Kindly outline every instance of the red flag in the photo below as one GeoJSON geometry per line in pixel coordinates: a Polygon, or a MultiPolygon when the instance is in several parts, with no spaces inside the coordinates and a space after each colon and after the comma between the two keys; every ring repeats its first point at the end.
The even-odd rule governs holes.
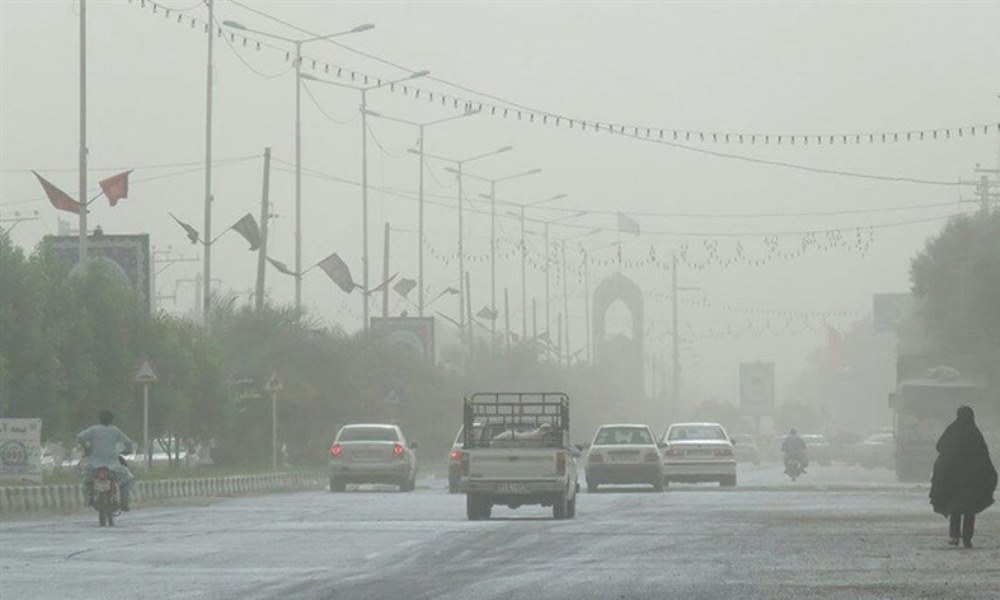
{"type": "Polygon", "coordinates": [[[128,177],[132,170],[130,170],[99,181],[99,185],[108,199],[110,205],[114,207],[120,199],[127,198],[128,192],[128,177]]]}
{"type": "Polygon", "coordinates": [[[74,200],[67,194],[42,177],[36,172],[32,171],[40,183],[53,206],[57,209],[78,214],[80,213],[80,203],[74,200]]]}
{"type": "Polygon", "coordinates": [[[834,328],[828,326],[828,345],[831,370],[839,373],[842,369],[842,344],[843,340],[841,334],[834,328]]]}

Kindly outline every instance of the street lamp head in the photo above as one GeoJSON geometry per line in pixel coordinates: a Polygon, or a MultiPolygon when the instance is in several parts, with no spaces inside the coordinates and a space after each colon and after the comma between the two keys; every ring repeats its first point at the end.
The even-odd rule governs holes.
{"type": "Polygon", "coordinates": [[[445,167],[445,171],[456,174],[459,174],[459,171],[456,169],[452,167],[445,167]]]}
{"type": "Polygon", "coordinates": [[[495,154],[499,154],[502,153],[507,152],[513,149],[513,147],[511,146],[505,146],[495,151],[495,154]]]}
{"type": "Polygon", "coordinates": [[[379,113],[366,108],[361,112],[363,112],[369,116],[378,117],[383,116],[379,113]]]}
{"type": "Polygon", "coordinates": [[[409,153],[417,155],[420,155],[421,153],[419,150],[411,148],[407,148],[409,149],[405,150],[409,153]]]}
{"type": "Polygon", "coordinates": [[[233,29],[242,30],[246,30],[247,28],[239,22],[231,20],[223,20],[222,25],[233,29]]]}
{"type": "Polygon", "coordinates": [[[302,72],[299,76],[301,79],[305,79],[313,81],[320,81],[319,79],[311,74],[306,72],[302,72]]]}
{"type": "Polygon", "coordinates": [[[566,197],[567,196],[565,193],[561,193],[556,195],[549,199],[550,200],[552,201],[561,199],[566,197]]]}
{"type": "Polygon", "coordinates": [[[524,174],[527,175],[531,175],[540,173],[542,170],[541,168],[537,168],[529,171],[524,174]]]}
{"type": "Polygon", "coordinates": [[[463,113],[463,116],[469,116],[474,115],[480,113],[482,109],[480,108],[476,108],[474,109],[470,107],[467,107],[463,113]]]}
{"type": "Polygon", "coordinates": [[[410,79],[414,79],[424,77],[430,74],[430,70],[422,70],[412,73],[409,78],[410,79]]]}
{"type": "Polygon", "coordinates": [[[356,33],[366,31],[375,28],[375,25],[369,23],[367,24],[363,24],[355,27],[350,30],[351,33],[356,33]]]}

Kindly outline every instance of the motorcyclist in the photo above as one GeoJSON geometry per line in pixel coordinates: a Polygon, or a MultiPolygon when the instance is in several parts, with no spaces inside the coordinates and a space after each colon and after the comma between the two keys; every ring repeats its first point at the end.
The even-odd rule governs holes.
{"type": "Polygon", "coordinates": [[[105,467],[109,469],[118,484],[121,496],[122,510],[130,511],[130,492],[133,481],[133,475],[120,459],[118,454],[131,454],[134,450],[134,445],[131,439],[112,424],[114,416],[111,411],[103,410],[99,413],[99,424],[90,427],[77,435],[77,439],[84,450],[83,468],[85,497],[91,506],[94,499],[94,476],[98,468],[105,467]]]}
{"type": "Polygon", "coordinates": [[[782,444],[782,452],[784,453],[785,473],[788,474],[788,462],[794,459],[799,461],[803,474],[808,464],[808,459],[806,453],[806,444],[798,434],[796,429],[792,428],[782,444]]]}

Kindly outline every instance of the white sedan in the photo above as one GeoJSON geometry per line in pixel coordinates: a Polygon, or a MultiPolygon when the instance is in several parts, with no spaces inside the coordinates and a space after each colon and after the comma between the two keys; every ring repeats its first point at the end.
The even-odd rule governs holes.
{"type": "Polygon", "coordinates": [[[718,481],[722,487],[732,487],[736,485],[736,460],[732,443],[724,428],[716,423],[678,423],[670,425],[663,437],[661,445],[663,449],[665,478],[666,482],[695,482],[718,481]]]}
{"type": "Polygon", "coordinates": [[[661,457],[655,438],[648,426],[637,424],[608,424],[598,428],[589,450],[585,471],[588,492],[596,491],[600,484],[651,484],[657,491],[662,491],[664,486],[661,457]]]}

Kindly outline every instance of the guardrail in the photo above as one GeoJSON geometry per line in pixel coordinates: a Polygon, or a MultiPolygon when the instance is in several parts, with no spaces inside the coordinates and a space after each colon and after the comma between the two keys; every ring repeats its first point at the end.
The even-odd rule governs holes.
{"type": "MultiPolygon", "coordinates": [[[[158,480],[137,480],[132,486],[132,505],[140,507],[143,503],[180,498],[242,496],[282,491],[289,491],[321,488],[325,483],[325,478],[315,473],[290,472],[258,475],[158,480]]],[[[86,507],[81,483],[71,485],[13,486],[0,486],[0,516],[22,513],[54,511],[69,512],[86,507]]]]}

